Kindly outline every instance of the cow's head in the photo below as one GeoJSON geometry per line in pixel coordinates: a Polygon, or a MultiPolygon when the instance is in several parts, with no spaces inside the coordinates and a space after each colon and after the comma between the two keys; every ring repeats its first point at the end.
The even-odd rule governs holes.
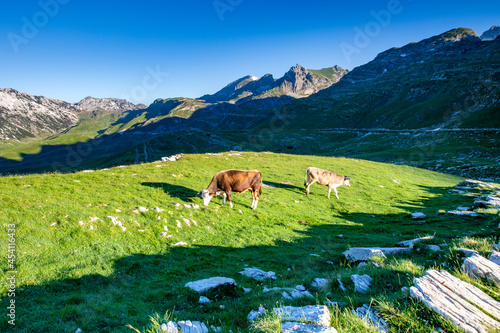
{"type": "Polygon", "coordinates": [[[196,195],[199,195],[203,200],[203,205],[207,207],[210,201],[214,195],[210,195],[209,191],[205,189],[201,191],[196,195]]]}
{"type": "Polygon", "coordinates": [[[344,178],[343,185],[348,186],[350,186],[350,180],[351,178],[347,176],[344,176],[344,178]]]}

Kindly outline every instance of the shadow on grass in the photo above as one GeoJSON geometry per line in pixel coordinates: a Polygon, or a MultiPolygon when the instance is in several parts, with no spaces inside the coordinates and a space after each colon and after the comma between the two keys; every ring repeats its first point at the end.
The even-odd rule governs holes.
{"type": "Polygon", "coordinates": [[[304,187],[300,187],[290,183],[286,183],[284,182],[280,183],[268,181],[264,180],[262,184],[267,185],[274,188],[281,188],[293,191],[301,194],[305,193],[305,189],[304,187]]]}
{"type": "Polygon", "coordinates": [[[198,191],[179,185],[177,185],[161,182],[144,182],[140,185],[156,188],[162,188],[164,192],[170,196],[186,201],[193,202],[193,198],[197,195],[198,191]]]}
{"type": "MultiPolygon", "coordinates": [[[[350,297],[354,297],[356,306],[377,297],[397,292],[415,276],[400,269],[380,268],[369,273],[374,279],[374,290],[364,295],[355,295],[348,276],[357,269],[353,266],[346,267],[345,259],[341,253],[350,247],[363,246],[391,247],[400,241],[427,234],[438,233],[444,242],[457,236],[452,229],[477,229],[481,227],[461,217],[439,217],[436,213],[428,223],[419,224],[412,221],[410,214],[404,213],[397,214],[343,213],[343,223],[329,222],[319,225],[300,225],[298,221],[277,223],[263,219],[257,212],[254,225],[239,226],[229,222],[218,231],[200,226],[200,230],[206,230],[207,236],[214,237],[217,231],[223,245],[230,228],[237,228],[232,234],[241,235],[241,244],[234,242],[235,246],[193,245],[186,247],[173,247],[171,239],[148,239],[154,246],[151,254],[129,254],[117,259],[113,263],[112,273],[108,275],[90,274],[75,279],[65,278],[32,286],[20,285],[16,291],[16,330],[20,332],[75,332],[79,326],[85,332],[128,332],[127,323],[140,329],[150,324],[149,317],[156,313],[174,312],[174,320],[197,320],[218,326],[226,325],[234,330],[244,331],[248,329],[246,317],[251,310],[263,304],[268,307],[281,303],[297,305],[309,305],[316,302],[307,299],[287,302],[280,295],[270,296],[262,292],[263,283],[246,278],[238,273],[246,267],[258,267],[266,271],[271,270],[282,276],[275,281],[270,280],[263,282],[270,287],[292,287],[299,283],[309,286],[312,279],[317,277],[342,278],[350,292],[344,294],[334,283],[329,291],[331,300],[349,302],[350,297]],[[215,276],[223,276],[235,279],[239,286],[254,289],[251,293],[242,297],[240,301],[229,298],[201,306],[198,301],[200,296],[183,287],[188,282],[215,276]],[[271,245],[245,245],[251,241],[252,228],[286,228],[293,231],[286,241],[277,237],[271,245]],[[226,310],[221,310],[220,305],[224,305],[226,310]]],[[[165,183],[143,183],[144,186],[160,187],[169,193],[184,198],[197,192],[191,189],[165,183]]],[[[78,274],[79,266],[60,273],[62,277],[78,274]]],[[[105,247],[111,249],[123,239],[108,240],[105,247]]],[[[4,319],[0,324],[0,331],[6,331],[11,328],[4,319]]],[[[4,296],[0,303],[4,309],[8,306],[9,298],[4,296]]],[[[445,189],[426,188],[430,192],[442,193],[445,189]]],[[[100,253],[90,252],[98,263],[100,253]]],[[[413,253],[405,258],[413,259],[419,255],[413,253]]],[[[418,264],[425,264],[425,258],[419,258],[418,264]]],[[[324,301],[324,295],[320,295],[319,301],[324,301]]],[[[137,246],[129,251],[139,251],[137,246]]]]}

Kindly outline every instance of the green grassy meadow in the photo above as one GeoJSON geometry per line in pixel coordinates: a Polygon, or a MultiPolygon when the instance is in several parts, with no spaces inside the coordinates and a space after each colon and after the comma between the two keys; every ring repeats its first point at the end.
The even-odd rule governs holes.
{"type": "MultiPolygon", "coordinates": [[[[352,309],[367,303],[372,304],[389,322],[392,332],[432,332],[436,326],[448,332],[460,332],[443,319],[402,293],[400,288],[412,285],[414,276],[420,276],[429,268],[445,268],[457,275],[460,263],[455,247],[467,246],[485,253],[497,239],[498,212],[478,218],[448,215],[442,212],[473,203],[471,198],[451,191],[463,178],[410,167],[355,159],[314,156],[245,152],[238,155],[225,152],[219,155],[198,154],[186,155],[178,161],[148,163],[88,172],[40,174],[0,177],[1,252],[6,253],[8,224],[15,224],[16,250],[16,325],[13,330],[4,317],[0,323],[0,331],[33,332],[75,332],[79,327],[85,332],[132,332],[127,324],[142,332],[157,332],[151,318],[161,323],[165,315],[171,320],[195,320],[222,327],[224,332],[274,331],[271,317],[266,317],[252,325],[246,319],[247,313],[261,305],[269,310],[278,305],[299,305],[322,304],[326,300],[342,302],[342,307],[332,309],[332,325],[340,332],[373,332],[351,313],[352,309]],[[222,197],[215,197],[206,209],[196,193],[207,186],[216,171],[231,169],[260,169],[265,185],[257,211],[250,210],[251,194],[233,194],[234,209],[221,205],[222,197]],[[361,268],[345,261],[341,253],[350,247],[395,246],[398,241],[434,234],[434,244],[448,244],[442,252],[429,253],[423,247],[409,255],[379,259],[380,267],[368,266],[361,268]],[[188,282],[214,276],[234,278],[240,286],[253,289],[250,293],[234,297],[219,295],[213,303],[200,306],[197,295],[183,287],[188,282]],[[351,187],[338,187],[339,198],[326,199],[327,187],[313,184],[308,198],[303,187],[305,168],[314,166],[351,176],[351,187]],[[316,298],[285,301],[279,292],[262,293],[263,286],[293,287],[299,284],[307,286],[316,298]],[[278,280],[257,282],[239,274],[246,266],[276,272],[278,280]],[[349,277],[354,273],[370,275],[373,279],[372,290],[366,294],[357,294],[349,277]],[[317,290],[309,286],[315,277],[327,278],[332,282],[326,290],[317,290]],[[425,222],[412,221],[411,213],[419,211],[427,215],[425,222]],[[349,291],[342,292],[337,281],[339,277],[349,291]],[[200,209],[186,208],[183,204],[198,204],[200,209]],[[186,242],[188,246],[172,246],[179,242],[186,242]],[[122,225],[113,225],[111,216],[122,225]],[[146,212],[137,211],[140,207],[149,208],[146,212]],[[155,206],[165,210],[157,213],[155,206]],[[190,227],[183,219],[190,219],[190,227]]],[[[500,288],[473,281],[499,301],[500,288]]],[[[3,283],[0,292],[2,308],[6,308],[8,287],[3,283]]],[[[5,259],[1,264],[1,279],[5,282],[10,269],[5,259]]]]}

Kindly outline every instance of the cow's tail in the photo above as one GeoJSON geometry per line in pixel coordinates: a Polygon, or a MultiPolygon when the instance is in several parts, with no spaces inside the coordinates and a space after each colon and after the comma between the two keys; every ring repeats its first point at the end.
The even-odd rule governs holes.
{"type": "Polygon", "coordinates": [[[309,168],[307,169],[306,170],[304,185],[306,188],[307,186],[307,184],[309,180],[309,168]]]}
{"type": "Polygon", "coordinates": [[[259,198],[262,193],[262,186],[263,182],[262,177],[262,173],[260,173],[260,179],[259,194],[259,198]]]}

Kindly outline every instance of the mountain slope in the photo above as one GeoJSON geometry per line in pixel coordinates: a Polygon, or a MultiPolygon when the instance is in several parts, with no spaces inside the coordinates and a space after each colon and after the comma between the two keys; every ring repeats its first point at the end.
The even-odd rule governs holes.
{"type": "Polygon", "coordinates": [[[79,109],[85,111],[105,110],[115,112],[121,112],[131,110],[137,110],[146,108],[145,104],[138,104],[136,105],[124,99],[110,98],[96,98],[89,96],[76,103],[75,106],[79,109]]]}
{"type": "Polygon", "coordinates": [[[53,134],[63,130],[76,123],[78,119],[77,113],[80,111],[73,105],[59,100],[46,98],[42,96],[33,96],[29,94],[20,92],[13,89],[8,88],[6,89],[0,89],[0,140],[7,140],[12,139],[17,140],[28,137],[34,137],[45,134],[53,134]]]}
{"type": "Polygon", "coordinates": [[[346,75],[335,85],[305,99],[297,100],[287,106],[292,119],[288,122],[290,128],[337,128],[341,127],[402,129],[407,128],[444,127],[449,128],[462,127],[500,127],[499,105],[500,69],[500,40],[484,42],[470,29],[454,29],[443,34],[398,48],[393,48],[381,53],[372,61],[356,68],[346,75]]]}

